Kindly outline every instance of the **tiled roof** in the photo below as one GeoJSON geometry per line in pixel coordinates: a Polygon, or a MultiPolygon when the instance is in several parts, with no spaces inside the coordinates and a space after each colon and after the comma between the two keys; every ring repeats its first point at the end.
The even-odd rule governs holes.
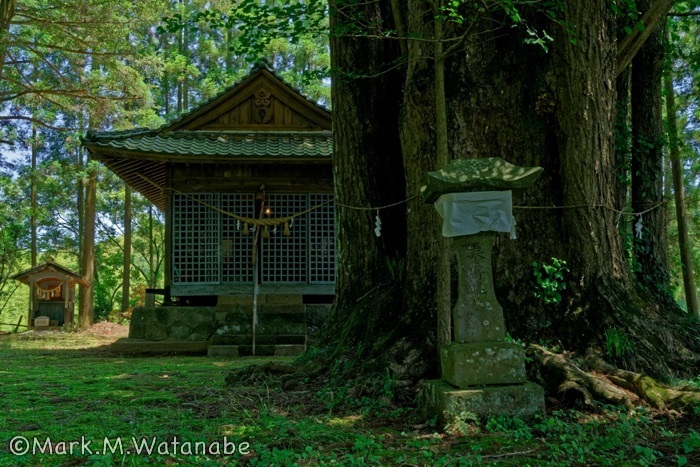
{"type": "Polygon", "coordinates": [[[84,146],[133,152],[164,155],[225,158],[239,159],[244,158],[287,158],[330,157],[332,153],[332,142],[331,133],[327,131],[315,132],[282,132],[278,133],[228,132],[176,131],[167,133],[143,132],[127,132],[115,138],[115,132],[111,133],[109,138],[103,138],[98,134],[89,135],[83,140],[84,146]]]}
{"type": "Polygon", "coordinates": [[[129,185],[144,195],[160,209],[164,210],[167,166],[172,163],[236,164],[265,163],[314,163],[331,164],[332,154],[331,118],[328,110],[309,99],[286,83],[266,64],[262,63],[255,67],[248,75],[213,99],[191,110],[177,119],[156,129],[140,128],[122,131],[98,132],[89,131],[81,140],[93,159],[101,161],[129,185]],[[252,91],[258,79],[280,92],[280,102],[285,102],[300,121],[286,122],[269,126],[242,123],[206,125],[231,109],[227,105],[239,105],[238,98],[252,91]]]}

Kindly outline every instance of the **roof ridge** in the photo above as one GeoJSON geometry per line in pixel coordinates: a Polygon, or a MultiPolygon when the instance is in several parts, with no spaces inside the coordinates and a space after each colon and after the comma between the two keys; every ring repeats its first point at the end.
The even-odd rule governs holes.
{"type": "Polygon", "coordinates": [[[211,98],[190,109],[170,122],[159,127],[154,131],[163,132],[175,125],[219,99],[244,82],[252,78],[263,70],[268,72],[293,92],[297,94],[305,100],[320,109],[326,112],[330,112],[330,109],[312,100],[306,95],[283,79],[270,64],[261,60],[255,64],[247,74],[237,81],[225,88],[220,92],[211,98]]]}
{"type": "MultiPolygon", "coordinates": [[[[245,76],[225,88],[220,92],[211,98],[190,109],[176,118],[155,128],[139,127],[127,130],[113,130],[99,131],[89,130],[85,135],[80,138],[82,142],[89,142],[104,138],[115,139],[120,139],[134,136],[165,133],[170,128],[201,109],[216,101],[242,83],[251,78],[262,70],[267,71],[292,91],[310,103],[323,111],[330,112],[328,108],[311,99],[298,89],[290,84],[280,76],[267,60],[261,58],[245,76]]],[[[183,131],[189,131],[187,130],[173,130],[170,132],[183,131]]]]}

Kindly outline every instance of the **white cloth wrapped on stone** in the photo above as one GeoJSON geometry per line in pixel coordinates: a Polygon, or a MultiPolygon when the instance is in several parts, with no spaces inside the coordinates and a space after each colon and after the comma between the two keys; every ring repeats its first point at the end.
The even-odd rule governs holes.
{"type": "Polygon", "coordinates": [[[443,225],[442,232],[444,237],[453,237],[473,234],[484,231],[511,232],[511,238],[515,239],[515,221],[512,214],[512,191],[486,191],[484,192],[465,192],[444,194],[433,204],[443,219],[443,225]]]}

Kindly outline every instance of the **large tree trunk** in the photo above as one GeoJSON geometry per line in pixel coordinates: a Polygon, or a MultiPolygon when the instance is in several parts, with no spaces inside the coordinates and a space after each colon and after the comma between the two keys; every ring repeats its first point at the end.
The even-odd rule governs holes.
{"type": "MultiPolygon", "coordinates": [[[[376,3],[347,4],[343,2],[330,2],[330,27],[339,32],[331,37],[332,67],[336,72],[332,84],[334,103],[333,122],[335,151],[334,165],[337,247],[336,305],[326,335],[326,343],[343,342],[339,347],[358,349],[362,355],[370,355],[379,339],[390,333],[401,312],[401,304],[396,292],[396,283],[402,280],[401,273],[405,251],[405,222],[403,205],[379,210],[366,208],[385,206],[405,199],[405,187],[398,136],[398,116],[401,87],[397,84],[400,74],[390,66],[399,54],[397,44],[364,37],[354,37],[357,31],[347,19],[363,16],[377,28],[389,21],[386,4],[376,3]],[[374,231],[377,214],[381,222],[380,237],[374,231]],[[395,271],[392,278],[389,268],[395,271]]],[[[371,29],[361,34],[380,31],[371,29]]]]}
{"type": "MultiPolygon", "coordinates": [[[[456,38],[471,28],[462,49],[446,60],[447,121],[450,158],[499,157],[522,166],[540,165],[546,169],[534,189],[513,193],[519,239],[512,241],[499,235],[494,251],[496,292],[512,334],[527,339],[550,338],[575,351],[604,346],[606,329],[619,328],[634,342],[635,357],[626,356],[626,364],[665,376],[681,366],[673,361],[700,346],[689,327],[683,332],[676,309],[662,309],[654,297],[638,295],[617,230],[619,194],[618,170],[614,147],[615,107],[616,28],[613,14],[605,0],[572,0],[565,2],[563,21],[576,31],[575,42],[564,29],[557,32],[550,53],[524,43],[525,31],[506,27],[493,31],[493,25],[504,19],[496,13],[471,25],[448,27],[448,35],[456,38]],[[567,286],[560,304],[545,304],[533,295],[532,264],[554,257],[568,261],[567,286]]],[[[373,225],[373,215],[338,207],[339,274],[337,304],[326,343],[372,347],[377,360],[394,369],[396,378],[409,379],[430,374],[436,360],[436,261],[442,247],[438,218],[433,207],[412,199],[405,206],[406,229],[389,233],[398,242],[406,240],[406,276],[403,299],[386,308],[387,296],[369,291],[383,290],[381,274],[375,272],[382,262],[382,247],[365,233],[373,225]],[[349,319],[351,309],[358,309],[358,297],[365,313],[362,320],[349,319]],[[375,325],[383,319],[392,323],[378,340],[375,325]]],[[[384,87],[372,87],[362,80],[335,79],[333,92],[336,193],[339,203],[369,206],[384,193],[376,180],[378,159],[394,165],[386,174],[405,173],[406,195],[413,195],[423,183],[425,173],[436,168],[433,43],[408,39],[403,50],[407,61],[401,76],[380,75],[384,87]],[[403,88],[399,119],[391,121],[396,114],[383,91],[403,88]],[[402,159],[391,146],[397,121],[402,159]],[[377,102],[384,106],[384,112],[377,112],[377,102]]],[[[392,18],[376,13],[368,18],[384,20],[384,27],[398,31],[402,37],[432,38],[434,18],[430,5],[420,0],[392,3],[392,18]]],[[[388,61],[386,55],[377,54],[380,44],[340,34],[333,37],[334,68],[361,74],[369,57],[388,61]]],[[[533,13],[529,21],[549,31],[557,28],[533,13]]],[[[354,7],[383,13],[383,1],[354,7]]]]}
{"type": "MultiPolygon", "coordinates": [[[[666,230],[665,210],[663,204],[663,151],[664,139],[662,121],[662,75],[664,48],[662,27],[658,27],[650,35],[632,62],[631,96],[633,149],[631,170],[632,178],[632,211],[645,213],[633,218],[634,230],[634,256],[636,260],[635,269],[638,281],[656,293],[666,294],[669,283],[668,244],[666,230]]],[[[651,5],[651,0],[640,0],[637,6],[645,12],[651,5]]]]}
{"type": "MultiPolygon", "coordinates": [[[[449,284],[444,284],[438,289],[438,279],[444,280],[445,261],[450,261],[444,254],[446,243],[441,233],[441,222],[435,208],[418,199],[410,202],[406,211],[407,232],[406,277],[404,292],[404,320],[416,323],[415,336],[407,336],[407,339],[416,339],[415,345],[435,350],[437,342],[450,341],[449,315],[444,308],[438,312],[440,300],[443,307],[449,307],[449,284]]],[[[406,180],[406,191],[408,195],[415,194],[424,183],[426,172],[437,170],[436,95],[434,61],[425,58],[434,56],[435,48],[430,42],[408,41],[405,48],[408,62],[405,72],[404,90],[399,132],[406,180]]],[[[424,37],[434,37],[434,12],[426,0],[409,0],[395,15],[404,17],[407,30],[424,37]]],[[[407,361],[401,373],[407,373],[410,365],[407,361]]],[[[447,154],[445,158],[450,159],[452,154],[447,154]]]]}

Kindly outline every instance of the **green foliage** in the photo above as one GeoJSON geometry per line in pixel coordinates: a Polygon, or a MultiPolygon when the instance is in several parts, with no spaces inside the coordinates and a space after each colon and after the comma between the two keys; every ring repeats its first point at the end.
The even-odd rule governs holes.
{"type": "Polygon", "coordinates": [[[405,274],[405,262],[404,258],[398,258],[386,257],[386,264],[387,270],[389,277],[393,282],[400,283],[403,281],[405,274]]]}
{"type": "Polygon", "coordinates": [[[638,8],[635,0],[608,0],[608,4],[610,8],[618,17],[622,19],[624,33],[628,35],[636,30],[643,31],[644,25],[641,21],[641,14],[638,8]]]}
{"type": "Polygon", "coordinates": [[[0,322],[4,321],[3,312],[14,292],[18,288],[19,283],[10,279],[10,276],[18,272],[18,268],[24,256],[24,252],[22,246],[27,240],[28,231],[27,224],[22,221],[26,212],[26,207],[22,200],[22,194],[11,178],[0,171],[0,322]]]}
{"type": "Polygon", "coordinates": [[[160,36],[162,45],[161,56],[167,64],[162,84],[162,97],[166,115],[178,114],[186,110],[185,100],[191,106],[192,102],[210,98],[242,77],[250,68],[251,64],[265,58],[288,83],[304,91],[312,99],[330,105],[329,84],[327,80],[329,65],[327,4],[321,0],[269,2],[246,0],[239,2],[203,3],[193,0],[182,4],[172,13],[164,18],[156,33],[160,36]],[[171,99],[177,100],[172,106],[171,99]]]}
{"type": "Polygon", "coordinates": [[[445,427],[445,432],[462,436],[468,436],[479,430],[478,429],[479,419],[475,413],[467,411],[462,411],[456,414],[452,414],[450,422],[445,427]]]}
{"type": "Polygon", "coordinates": [[[533,294],[535,297],[543,300],[545,304],[556,304],[560,303],[562,298],[561,292],[565,290],[567,286],[565,279],[565,274],[569,272],[566,261],[556,258],[551,258],[550,262],[532,262],[534,281],[532,285],[534,289],[533,294]]]}
{"type": "Polygon", "coordinates": [[[613,327],[606,330],[605,334],[606,344],[606,352],[610,357],[617,358],[624,358],[632,354],[634,347],[632,341],[624,330],[616,327],[613,327]]]}
{"type": "MultiPolygon", "coordinates": [[[[700,102],[700,45],[697,40],[700,29],[696,16],[669,16],[667,26],[669,39],[666,44],[666,67],[672,71],[675,94],[676,114],[679,132],[678,139],[683,174],[691,249],[690,253],[696,272],[696,285],[698,275],[697,271],[700,266],[700,245],[692,240],[700,230],[700,153],[697,146],[700,141],[700,128],[697,124],[697,109],[700,102]]],[[[672,277],[677,278],[673,292],[677,301],[684,307],[685,301],[685,293],[682,284],[682,270],[678,242],[678,229],[675,215],[670,214],[669,219],[669,258],[672,269],[672,277]]],[[[681,13],[697,12],[700,4],[697,0],[676,2],[673,9],[681,13]]],[[[669,212],[673,214],[675,201],[669,205],[669,212]]]]}
{"type": "Polygon", "coordinates": [[[2,139],[18,147],[17,137],[27,130],[29,118],[40,125],[82,132],[87,125],[86,117],[88,113],[94,125],[110,120],[114,124],[127,120],[134,122],[154,117],[154,111],[148,86],[143,82],[147,72],[135,58],[136,48],[134,43],[125,39],[145,21],[156,19],[155,13],[163,5],[163,1],[148,2],[148,9],[136,2],[121,0],[92,0],[88,6],[83,1],[26,0],[18,2],[3,42],[3,65],[0,69],[0,103],[4,120],[10,123],[0,129],[2,139]]]}
{"type": "Polygon", "coordinates": [[[487,432],[495,433],[498,432],[508,432],[515,440],[522,441],[530,441],[533,437],[532,428],[521,419],[514,417],[499,416],[497,417],[492,417],[488,419],[485,428],[487,432]]]}
{"type": "Polygon", "coordinates": [[[546,16],[553,24],[566,30],[570,41],[575,43],[576,39],[575,31],[571,25],[563,21],[563,0],[507,0],[495,2],[473,2],[466,0],[448,0],[442,8],[441,15],[445,20],[461,26],[467,23],[477,23],[489,15],[501,14],[505,16],[512,27],[522,27],[527,35],[524,40],[525,44],[537,45],[547,52],[554,39],[545,29],[537,26],[528,18],[536,14],[546,16]]]}

